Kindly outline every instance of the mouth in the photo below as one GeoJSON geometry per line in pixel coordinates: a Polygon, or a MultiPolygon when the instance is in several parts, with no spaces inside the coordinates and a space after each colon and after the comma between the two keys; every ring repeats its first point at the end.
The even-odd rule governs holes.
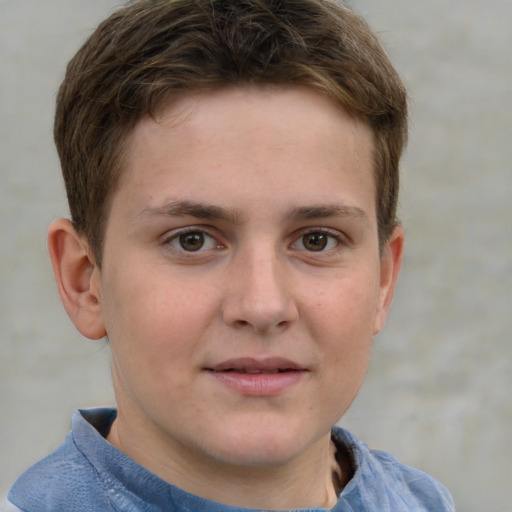
{"type": "MultiPolygon", "coordinates": [[[[226,370],[222,370],[222,371],[227,372],[237,373],[254,374],[272,374],[283,373],[293,371],[300,371],[302,370],[289,369],[289,368],[273,370],[274,371],[256,370],[258,369],[253,370],[247,369],[238,369],[230,368],[226,370]]],[[[217,370],[210,370],[213,371],[219,371],[217,370]]]]}
{"type": "Polygon", "coordinates": [[[274,374],[290,372],[297,372],[308,371],[306,368],[292,361],[282,358],[268,358],[259,360],[251,358],[240,358],[225,361],[211,367],[204,368],[208,371],[232,373],[251,374],[274,374]]]}
{"type": "Polygon", "coordinates": [[[209,373],[223,386],[242,395],[255,396],[274,396],[282,393],[299,383],[310,370],[292,361],[281,358],[254,359],[248,358],[227,360],[211,367],[207,367],[203,370],[209,373]]]}

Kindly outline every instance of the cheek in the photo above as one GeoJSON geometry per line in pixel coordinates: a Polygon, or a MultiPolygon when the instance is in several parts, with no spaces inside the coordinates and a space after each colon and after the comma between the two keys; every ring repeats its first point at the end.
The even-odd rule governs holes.
{"type": "MultiPolygon", "coordinates": [[[[343,390],[342,394],[350,403],[357,392],[364,378],[370,355],[373,337],[373,326],[376,308],[376,298],[375,287],[370,285],[372,280],[366,282],[360,279],[349,280],[345,279],[318,296],[311,311],[314,318],[310,323],[314,331],[311,333],[323,354],[323,370],[328,376],[323,383],[327,386],[326,393],[331,389],[343,390]]],[[[334,402],[340,398],[334,397],[334,402]]]]}
{"type": "Polygon", "coordinates": [[[319,385],[314,402],[314,413],[326,416],[328,424],[334,424],[343,416],[352,403],[360,389],[365,376],[371,351],[374,303],[373,294],[362,293],[345,287],[334,295],[330,293],[330,300],[318,300],[314,311],[315,317],[313,337],[322,355],[319,377],[319,385]]]}
{"type": "Polygon", "coordinates": [[[115,364],[114,370],[118,375],[117,397],[122,396],[127,392],[140,403],[145,403],[147,407],[164,403],[174,405],[177,398],[186,396],[187,390],[192,384],[191,365],[195,365],[195,359],[201,338],[200,329],[197,323],[197,319],[186,302],[166,303],[156,300],[140,300],[136,297],[128,296],[123,303],[124,307],[115,314],[115,322],[110,340],[113,360],[115,364]]]}
{"type": "Polygon", "coordinates": [[[196,293],[187,286],[180,286],[179,279],[165,281],[163,273],[155,273],[159,278],[152,278],[146,274],[130,274],[132,279],[120,281],[115,274],[106,285],[105,289],[109,290],[109,295],[104,297],[103,311],[108,335],[117,356],[141,365],[145,363],[155,369],[164,366],[164,362],[179,361],[190,357],[200,338],[214,314],[213,298],[207,294],[196,293]]]}
{"type": "Polygon", "coordinates": [[[340,341],[344,339],[348,344],[351,339],[358,340],[362,337],[371,339],[373,335],[373,325],[377,306],[378,288],[375,280],[364,274],[360,280],[356,277],[340,279],[332,282],[321,291],[316,294],[314,300],[309,303],[309,314],[313,317],[316,328],[324,331],[340,341]]]}

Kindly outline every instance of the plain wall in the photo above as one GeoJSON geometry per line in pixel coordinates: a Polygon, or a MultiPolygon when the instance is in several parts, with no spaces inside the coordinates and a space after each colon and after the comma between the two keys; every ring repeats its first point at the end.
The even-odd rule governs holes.
{"type": "MultiPolygon", "coordinates": [[[[406,257],[391,317],[383,333],[376,338],[368,378],[356,402],[341,422],[373,447],[390,451],[403,461],[432,473],[453,492],[459,512],[512,511],[512,337],[512,50],[512,2],[508,0],[448,0],[412,1],[352,0],[351,5],[365,16],[380,36],[410,90],[411,101],[411,135],[404,161],[400,214],[406,229],[406,257]]],[[[52,219],[68,213],[52,136],[53,101],[67,61],[96,25],[121,2],[105,0],[0,0],[0,487],[0,498],[22,470],[58,446],[69,428],[69,417],[74,408],[114,403],[110,386],[108,346],[80,338],[63,312],[53,282],[45,241],[47,226],[52,219]]]]}

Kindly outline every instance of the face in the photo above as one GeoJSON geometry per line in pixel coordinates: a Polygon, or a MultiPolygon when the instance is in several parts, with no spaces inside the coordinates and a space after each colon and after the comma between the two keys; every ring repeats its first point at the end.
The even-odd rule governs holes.
{"type": "Polygon", "coordinates": [[[118,428],[138,433],[137,444],[216,464],[269,467],[308,456],[348,408],[363,382],[373,336],[383,325],[395,277],[392,270],[397,258],[379,250],[372,165],[372,136],[369,129],[319,94],[304,88],[240,88],[191,95],[172,104],[155,118],[141,119],[131,136],[122,183],[114,197],[106,233],[101,270],[93,270],[102,323],[111,342],[114,383],[119,410],[118,428]]]}

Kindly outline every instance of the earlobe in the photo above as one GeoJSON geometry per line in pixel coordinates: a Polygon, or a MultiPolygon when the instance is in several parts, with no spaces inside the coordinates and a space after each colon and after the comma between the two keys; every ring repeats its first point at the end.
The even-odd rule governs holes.
{"type": "Polygon", "coordinates": [[[70,221],[63,219],[59,219],[51,223],[48,233],[48,246],[54,274],[59,294],[65,310],[75,326],[81,334],[90,339],[100,339],[106,335],[101,310],[101,292],[99,284],[99,270],[90,254],[87,243],[76,231],[70,221]]]}
{"type": "Polygon", "coordinates": [[[374,336],[384,327],[393,298],[395,288],[402,262],[404,241],[404,231],[402,226],[399,225],[395,227],[384,248],[381,257],[381,269],[379,295],[374,325],[374,336]]]}

